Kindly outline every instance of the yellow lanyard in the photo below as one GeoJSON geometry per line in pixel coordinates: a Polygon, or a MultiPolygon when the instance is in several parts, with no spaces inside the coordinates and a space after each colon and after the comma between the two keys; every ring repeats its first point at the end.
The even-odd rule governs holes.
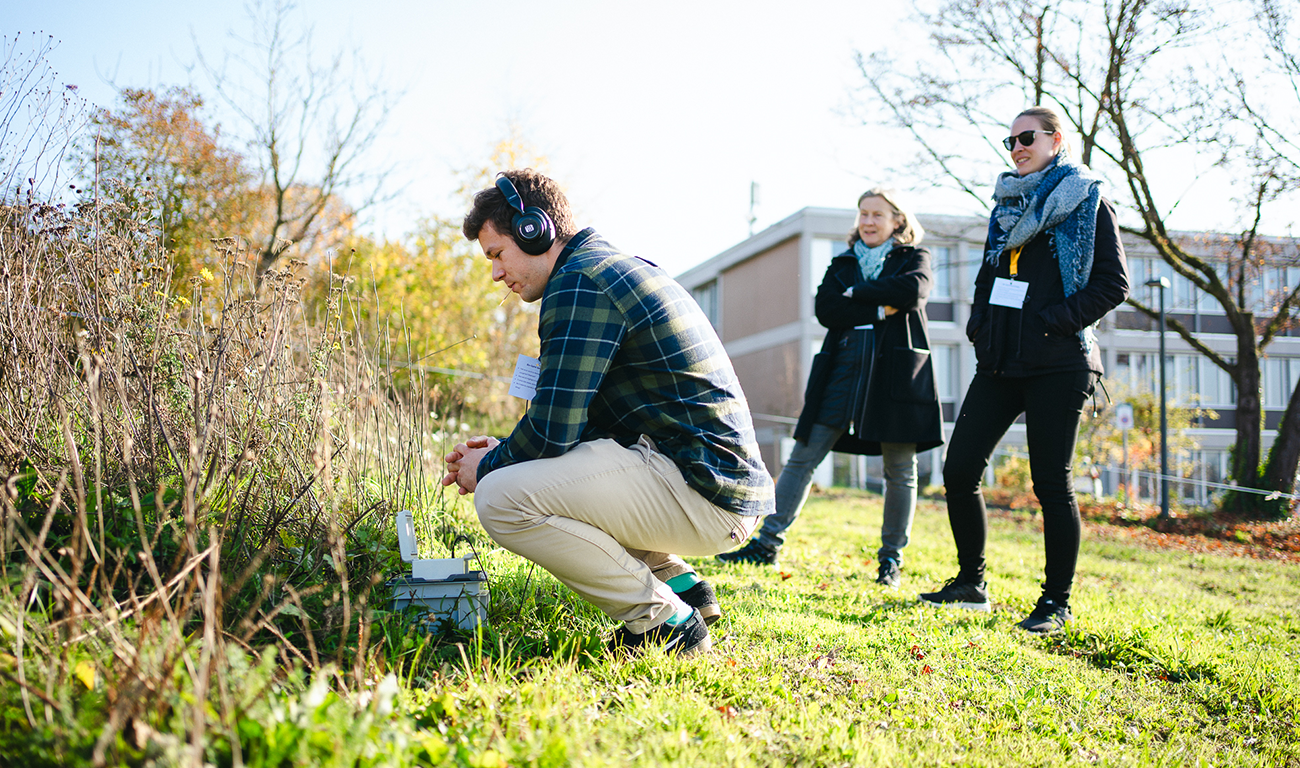
{"type": "Polygon", "coordinates": [[[1009,252],[1010,259],[1009,270],[1010,276],[1013,280],[1018,273],[1018,261],[1023,247],[1016,247],[1009,252]]]}

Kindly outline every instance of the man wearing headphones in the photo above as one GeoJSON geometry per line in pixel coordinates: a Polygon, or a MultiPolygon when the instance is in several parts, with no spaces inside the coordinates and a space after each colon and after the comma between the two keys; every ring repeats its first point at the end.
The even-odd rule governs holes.
{"type": "Polygon", "coordinates": [[[530,169],[501,173],[494,187],[479,191],[462,227],[466,238],[478,241],[492,265],[492,280],[505,283],[526,302],[542,300],[539,323],[541,373],[528,411],[506,439],[472,437],[448,454],[444,485],[458,484],[461,493],[474,493],[478,518],[494,542],[540,565],[622,625],[610,646],[630,650],[653,643],[683,657],[712,647],[706,624],[721,615],[713,590],[679,556],[710,556],[747,539],[763,515],[773,512],[773,483],[761,460],[746,400],[717,334],[692,297],[654,263],[621,253],[589,228],[577,232],[567,200],[554,181],[530,169]]]}

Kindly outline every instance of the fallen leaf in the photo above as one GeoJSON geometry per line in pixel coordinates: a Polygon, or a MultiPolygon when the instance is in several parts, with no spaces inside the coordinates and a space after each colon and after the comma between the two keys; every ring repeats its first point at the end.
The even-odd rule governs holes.
{"type": "Polygon", "coordinates": [[[779,572],[779,575],[782,580],[787,580],[793,577],[792,573],[781,571],[783,572],[779,572]]]}
{"type": "Polygon", "coordinates": [[[84,660],[77,663],[74,668],[74,674],[79,681],[89,690],[94,690],[96,674],[93,664],[84,660]]]}
{"type": "Polygon", "coordinates": [[[730,720],[735,718],[737,712],[736,708],[730,705],[723,705],[716,708],[722,715],[726,719],[730,720]]]}
{"type": "Polygon", "coordinates": [[[921,674],[931,674],[933,670],[929,665],[924,665],[921,670],[921,674]]]}

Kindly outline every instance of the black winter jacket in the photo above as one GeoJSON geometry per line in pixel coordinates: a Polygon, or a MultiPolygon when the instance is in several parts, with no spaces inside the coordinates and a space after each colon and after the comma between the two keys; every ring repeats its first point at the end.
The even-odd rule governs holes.
{"type": "Polygon", "coordinates": [[[1020,310],[988,303],[995,278],[1009,278],[1009,258],[1004,254],[995,268],[984,260],[977,276],[974,299],[965,333],[975,347],[978,372],[1001,376],[1019,377],[1083,369],[1104,373],[1099,350],[1095,342],[1087,353],[1077,333],[1098,320],[1128,297],[1129,287],[1126,261],[1113,206],[1103,198],[1097,214],[1093,267],[1086,285],[1067,299],[1052,243],[1052,231],[1040,233],[1024,246],[1018,262],[1017,280],[1028,283],[1027,295],[1020,310]]]}
{"type": "Polygon", "coordinates": [[[821,352],[815,356],[805,394],[805,401],[794,436],[806,441],[818,416],[842,337],[859,325],[873,324],[872,359],[862,361],[854,387],[850,428],[832,449],[839,452],[879,456],[882,442],[915,443],[918,453],[943,444],[941,412],[934,381],[925,304],[933,282],[929,251],[908,246],[892,248],[876,280],[863,280],[858,261],[850,249],[832,260],[815,298],[815,313],[820,323],[828,329],[821,352]],[[879,319],[880,307],[888,305],[900,310],[886,319],[879,319]],[[852,285],[854,289],[852,299],[842,295],[852,285]]]}

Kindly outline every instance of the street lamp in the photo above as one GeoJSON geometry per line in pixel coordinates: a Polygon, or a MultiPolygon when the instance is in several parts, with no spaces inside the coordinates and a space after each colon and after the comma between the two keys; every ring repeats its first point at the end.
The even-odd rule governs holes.
{"type": "Polygon", "coordinates": [[[1161,461],[1161,518],[1169,518],[1170,514],[1168,474],[1168,435],[1166,401],[1167,395],[1166,383],[1165,302],[1165,290],[1171,286],[1168,278],[1161,276],[1147,281],[1145,286],[1159,288],[1159,317],[1160,327],[1159,331],[1160,403],[1161,461]]]}

